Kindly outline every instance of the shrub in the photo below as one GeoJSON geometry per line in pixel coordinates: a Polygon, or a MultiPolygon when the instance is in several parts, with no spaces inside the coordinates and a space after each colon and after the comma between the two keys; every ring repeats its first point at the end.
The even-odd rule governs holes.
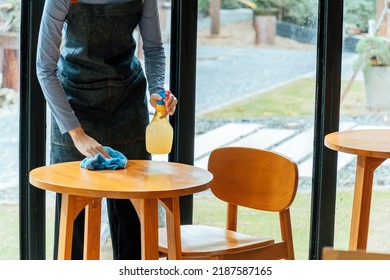
{"type": "Polygon", "coordinates": [[[390,51],[388,43],[379,37],[375,36],[367,36],[359,40],[356,46],[356,51],[359,55],[357,60],[354,62],[354,66],[355,70],[361,69],[365,70],[372,66],[390,66],[390,51]]]}
{"type": "Polygon", "coordinates": [[[10,0],[2,1],[0,0],[0,33],[13,32],[19,32],[20,24],[20,1],[18,0],[10,0]]]}

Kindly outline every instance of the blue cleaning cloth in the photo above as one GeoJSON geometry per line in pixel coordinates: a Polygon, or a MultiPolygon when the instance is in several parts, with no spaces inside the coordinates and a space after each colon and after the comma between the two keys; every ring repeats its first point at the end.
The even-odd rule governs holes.
{"type": "Polygon", "coordinates": [[[104,148],[112,158],[108,159],[104,158],[102,154],[99,153],[92,158],[85,158],[81,163],[81,167],[91,170],[111,169],[113,170],[118,169],[125,168],[127,163],[127,159],[122,153],[111,148],[107,146],[104,146],[104,148]]]}

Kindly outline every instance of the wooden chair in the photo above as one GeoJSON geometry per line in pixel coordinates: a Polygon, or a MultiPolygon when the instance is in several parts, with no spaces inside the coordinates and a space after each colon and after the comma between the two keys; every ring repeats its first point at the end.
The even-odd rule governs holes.
{"type": "MultiPolygon", "coordinates": [[[[283,155],[270,151],[250,148],[236,147],[223,147],[215,150],[211,153],[208,164],[208,169],[214,177],[211,183],[211,190],[214,195],[227,203],[227,218],[226,229],[203,225],[180,225],[181,241],[181,246],[174,249],[179,251],[182,259],[294,259],[294,252],[290,213],[290,206],[296,196],[298,180],[298,171],[296,163],[283,155]],[[252,236],[237,232],[237,226],[238,206],[246,207],[259,210],[279,213],[281,239],[277,241],[273,238],[252,236]]],[[[160,252],[164,255],[168,255],[167,242],[167,228],[160,228],[159,237],[160,252]]],[[[171,215],[167,207],[167,218],[171,215]]],[[[212,215],[212,208],[209,213],[212,215]]]]}
{"type": "Polygon", "coordinates": [[[330,247],[324,247],[322,251],[322,260],[390,260],[390,254],[384,253],[366,252],[368,251],[359,250],[353,251],[337,250],[330,247]]]}

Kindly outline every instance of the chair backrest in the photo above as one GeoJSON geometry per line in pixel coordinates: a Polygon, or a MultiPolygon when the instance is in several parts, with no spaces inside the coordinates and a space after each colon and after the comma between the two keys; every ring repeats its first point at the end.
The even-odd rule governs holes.
{"type": "Polygon", "coordinates": [[[210,155],[208,165],[208,170],[212,173],[214,177],[211,183],[211,191],[220,199],[228,203],[235,205],[239,205],[259,210],[279,212],[289,208],[295,197],[297,191],[298,179],[298,169],[296,163],[287,157],[273,151],[242,147],[222,147],[214,150],[210,155]]]}

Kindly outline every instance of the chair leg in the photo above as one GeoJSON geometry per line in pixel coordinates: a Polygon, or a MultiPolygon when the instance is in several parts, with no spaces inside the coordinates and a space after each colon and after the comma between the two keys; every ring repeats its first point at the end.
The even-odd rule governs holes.
{"type": "Polygon", "coordinates": [[[293,238],[291,226],[291,221],[290,212],[288,208],[287,210],[280,212],[279,215],[281,231],[281,235],[283,240],[286,240],[287,244],[288,258],[286,259],[293,260],[295,259],[294,251],[293,238]]]}

